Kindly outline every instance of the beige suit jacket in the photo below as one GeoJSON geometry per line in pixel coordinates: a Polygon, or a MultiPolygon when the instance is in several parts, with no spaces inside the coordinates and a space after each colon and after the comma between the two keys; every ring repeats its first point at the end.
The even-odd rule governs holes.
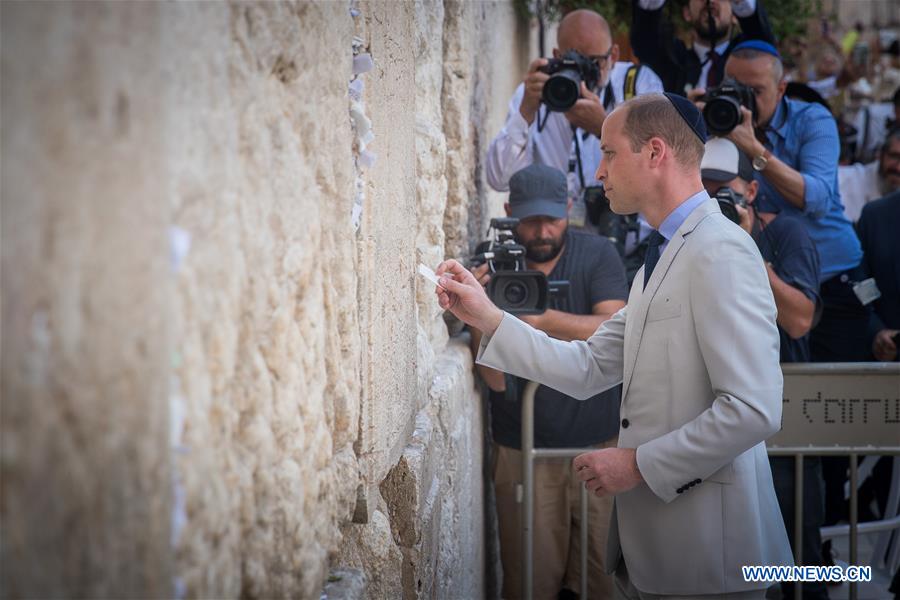
{"type": "Polygon", "coordinates": [[[645,289],[642,270],[636,276],[627,304],[586,341],[564,342],[550,338],[507,313],[493,336],[483,339],[477,362],[536,381],[582,400],[623,382],[619,447],[636,448],[637,462],[645,483],[616,497],[610,532],[607,567],[611,572],[624,555],[631,581],[641,592],[684,595],[734,592],[765,587],[764,583],[744,582],[741,565],[793,565],[787,537],[775,495],[764,440],[780,429],[782,390],[776,311],[764,264],[751,237],[721,214],[715,200],[707,200],[691,213],[667,245],[645,289]]]}

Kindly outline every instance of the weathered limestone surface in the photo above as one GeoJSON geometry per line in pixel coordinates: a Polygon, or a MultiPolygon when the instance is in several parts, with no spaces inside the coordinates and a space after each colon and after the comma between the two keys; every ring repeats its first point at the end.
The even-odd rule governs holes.
{"type": "Polygon", "coordinates": [[[169,207],[159,183],[164,177],[164,138],[157,122],[142,119],[157,109],[155,96],[162,80],[159,64],[160,5],[126,4],[112,11],[98,4],[2,4],[0,115],[2,133],[2,413],[0,592],[5,597],[90,597],[162,596],[168,594],[172,559],[168,546],[168,437],[166,415],[171,339],[171,288],[165,238],[169,207]]]}
{"type": "Polygon", "coordinates": [[[433,266],[446,256],[463,257],[483,235],[499,197],[486,191],[480,166],[490,139],[502,125],[508,99],[523,71],[521,27],[510,4],[498,2],[360,0],[356,19],[348,2],[118,3],[0,3],[2,58],[2,389],[0,597],[319,597],[322,591],[338,596],[471,598],[483,596],[485,576],[481,414],[467,338],[450,338],[431,287],[415,274],[419,261],[433,266]],[[360,36],[377,66],[361,77],[377,162],[369,169],[355,163],[359,148],[348,110],[352,36],[360,36]],[[355,232],[349,217],[359,185],[365,197],[361,227],[355,232]],[[182,258],[169,247],[172,231],[190,234],[190,250],[182,258]]]}

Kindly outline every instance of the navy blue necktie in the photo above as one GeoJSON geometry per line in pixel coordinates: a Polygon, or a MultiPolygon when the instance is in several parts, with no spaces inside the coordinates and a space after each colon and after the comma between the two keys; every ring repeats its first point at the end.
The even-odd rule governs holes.
{"type": "Polygon", "coordinates": [[[714,48],[710,50],[707,60],[710,62],[710,68],[708,72],[706,89],[715,88],[721,81],[721,76],[724,69],[724,60],[722,56],[718,54],[714,48]]]}
{"type": "Polygon", "coordinates": [[[665,238],[658,231],[654,230],[647,236],[648,247],[645,255],[644,278],[644,289],[660,257],[660,246],[665,242],[665,238]]]}

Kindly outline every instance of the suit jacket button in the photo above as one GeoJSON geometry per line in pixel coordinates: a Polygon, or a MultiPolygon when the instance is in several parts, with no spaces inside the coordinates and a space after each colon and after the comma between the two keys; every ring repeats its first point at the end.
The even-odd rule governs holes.
{"type": "Polygon", "coordinates": [[[622,429],[623,428],[628,428],[630,424],[629,420],[627,418],[623,418],[621,422],[622,429]]]}

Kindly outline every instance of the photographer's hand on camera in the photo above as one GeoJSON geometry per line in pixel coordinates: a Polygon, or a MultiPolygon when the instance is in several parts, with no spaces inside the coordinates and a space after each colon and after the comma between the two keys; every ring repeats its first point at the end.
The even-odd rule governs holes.
{"type": "Polygon", "coordinates": [[[756,138],[751,111],[745,107],[741,105],[741,112],[743,116],[741,123],[732,130],[726,137],[732,141],[740,150],[750,157],[754,157],[762,155],[766,150],[762,143],[756,138]]]}
{"type": "Polygon", "coordinates": [[[490,301],[483,287],[472,273],[456,260],[451,259],[443,262],[438,266],[436,272],[441,284],[436,288],[439,304],[443,309],[448,310],[458,318],[467,324],[478,329],[488,335],[492,335],[499,325],[503,318],[503,312],[490,301]]]}
{"type": "Polygon", "coordinates": [[[538,58],[531,63],[523,81],[524,85],[524,95],[521,102],[519,112],[529,125],[533,122],[540,106],[544,84],[548,80],[550,76],[541,70],[548,63],[548,59],[544,58],[538,58]]]}
{"type": "Polygon", "coordinates": [[[488,263],[484,263],[470,269],[471,272],[477,281],[485,288],[486,288],[491,279],[490,269],[488,263]]]}
{"type": "Polygon", "coordinates": [[[702,88],[694,88],[687,93],[687,98],[694,103],[701,112],[702,113],[705,103],[704,98],[706,94],[706,89],[702,88]]]}
{"type": "Polygon", "coordinates": [[[752,221],[749,209],[739,205],[735,205],[735,209],[740,219],[739,225],[744,229],[747,233],[752,235],[752,221]]]}
{"type": "Polygon", "coordinates": [[[572,108],[564,113],[567,120],[573,125],[596,136],[599,139],[602,125],[607,115],[605,110],[598,96],[590,91],[582,81],[580,85],[581,89],[581,96],[572,108]]]}
{"type": "Polygon", "coordinates": [[[900,335],[900,330],[886,329],[882,329],[876,335],[873,341],[872,348],[873,354],[878,361],[891,361],[897,358],[898,348],[894,341],[895,336],[900,335]]]}

